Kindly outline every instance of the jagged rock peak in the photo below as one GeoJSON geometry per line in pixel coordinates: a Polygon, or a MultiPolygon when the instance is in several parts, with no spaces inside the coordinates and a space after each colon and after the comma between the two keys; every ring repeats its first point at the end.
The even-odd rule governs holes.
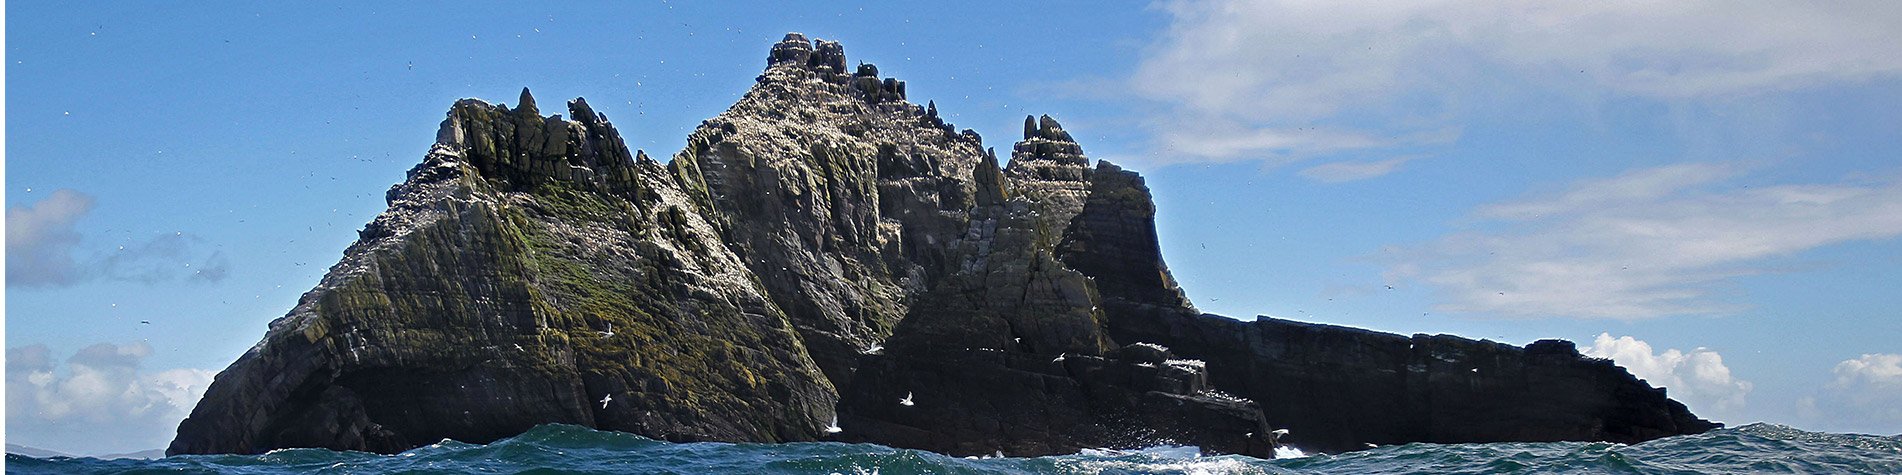
{"type": "Polygon", "coordinates": [[[1042,115],[1039,120],[1039,135],[1046,139],[1056,141],[1070,142],[1074,143],[1073,139],[1061,126],[1056,120],[1047,115],[1042,115]]]}
{"type": "Polygon", "coordinates": [[[816,40],[814,44],[814,50],[807,65],[815,69],[826,68],[837,73],[844,73],[846,69],[845,57],[842,45],[838,42],[823,40],[816,40]]]}
{"type": "Polygon", "coordinates": [[[636,162],[620,134],[603,114],[596,112],[581,97],[568,102],[569,113],[575,120],[564,120],[561,115],[542,116],[529,88],[524,88],[514,109],[476,99],[463,99],[454,104],[441,124],[437,136],[440,153],[432,153],[431,162],[464,162],[473,166],[478,175],[508,189],[553,182],[566,182],[582,188],[621,193],[638,193],[636,162]]]}
{"type": "MultiPolygon", "coordinates": [[[[768,67],[786,64],[800,65],[815,70],[823,69],[833,73],[846,73],[846,65],[843,47],[838,42],[823,40],[809,41],[803,33],[790,32],[781,41],[773,46],[769,54],[768,67]]],[[[871,75],[876,77],[876,69],[873,65],[871,75]]],[[[861,70],[870,65],[861,64],[861,70]]]]}
{"type": "Polygon", "coordinates": [[[520,115],[535,116],[540,115],[537,105],[528,87],[524,87],[519,95],[517,107],[515,112],[520,115]]]}
{"type": "Polygon", "coordinates": [[[1040,138],[1046,140],[1075,143],[1074,139],[1066,132],[1056,120],[1048,115],[1032,116],[1027,115],[1024,124],[1024,141],[1040,138]]]}
{"type": "Polygon", "coordinates": [[[980,206],[987,206],[1000,205],[1006,202],[1010,196],[1007,181],[997,163],[994,148],[986,149],[984,157],[973,170],[973,180],[976,191],[975,195],[976,203],[980,206]]]}
{"type": "Polygon", "coordinates": [[[575,120],[581,122],[585,125],[593,126],[597,125],[611,127],[608,123],[607,118],[604,114],[595,112],[589,104],[582,98],[577,98],[568,102],[568,107],[570,111],[570,116],[575,120]]]}
{"type": "Polygon", "coordinates": [[[786,35],[783,40],[773,46],[768,56],[768,73],[758,79],[765,81],[771,79],[774,71],[786,68],[807,71],[828,83],[847,86],[862,93],[867,100],[874,102],[903,102],[906,98],[906,82],[890,78],[880,78],[876,65],[861,62],[855,70],[848,71],[844,50],[840,43],[821,39],[809,41],[804,34],[793,32],[786,35]]]}
{"type": "Polygon", "coordinates": [[[772,47],[768,60],[769,67],[785,63],[799,64],[803,65],[809,60],[812,52],[812,44],[802,33],[792,32],[785,35],[784,39],[772,47]]]}
{"type": "Polygon", "coordinates": [[[1003,171],[1014,180],[1022,194],[1039,205],[1043,225],[1053,232],[1060,231],[1069,225],[1070,219],[1082,210],[1085,198],[1089,193],[1092,169],[1081,148],[1053,118],[1046,115],[1041,117],[1027,116],[1025,122],[1025,139],[1014,145],[1009,166],[1003,171]]]}
{"type": "MultiPolygon", "coordinates": [[[[1027,116],[1025,120],[1024,139],[1014,147],[1012,159],[1013,164],[1022,161],[1046,161],[1086,170],[1088,161],[1081,148],[1053,117],[1046,115],[1040,117],[1027,116]]],[[[1079,176],[1063,178],[1085,178],[1079,176]]]]}
{"type": "Polygon", "coordinates": [[[1018,176],[1048,181],[1088,182],[1089,162],[1081,148],[1056,120],[1046,114],[1040,117],[1027,116],[1025,120],[1025,139],[1014,145],[1010,167],[1018,176]]]}

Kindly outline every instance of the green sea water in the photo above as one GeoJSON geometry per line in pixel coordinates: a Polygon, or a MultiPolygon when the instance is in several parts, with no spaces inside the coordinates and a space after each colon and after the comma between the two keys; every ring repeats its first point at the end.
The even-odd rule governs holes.
{"type": "Polygon", "coordinates": [[[1596,474],[1849,473],[1902,474],[1902,437],[1809,432],[1771,424],[1755,424],[1697,435],[1673,437],[1635,445],[1579,442],[1459,444],[1407,444],[1336,455],[1313,455],[1266,460],[1237,456],[1198,456],[1194,448],[1162,447],[1133,451],[1089,450],[1073,455],[1026,458],[971,458],[863,444],[817,443],[763,444],[669,443],[627,434],[566,425],[545,425],[519,436],[484,445],[447,441],[394,455],[309,449],[280,450],[260,455],[179,456],[150,460],[7,456],[7,473],[223,473],[246,474],[310,473],[325,474],[368,473],[842,474],[1482,474],[1556,473],[1596,474]]]}

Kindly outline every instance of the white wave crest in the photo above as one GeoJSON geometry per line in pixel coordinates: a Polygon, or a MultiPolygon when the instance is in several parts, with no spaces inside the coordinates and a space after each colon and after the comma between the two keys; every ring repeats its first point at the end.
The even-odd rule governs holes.
{"type": "Polygon", "coordinates": [[[1265,470],[1237,457],[1203,457],[1199,447],[1191,446],[1160,445],[1146,448],[1131,450],[1103,449],[1084,449],[1077,454],[1087,458],[1067,460],[1059,465],[1079,473],[1142,473],[1198,475],[1235,474],[1267,474],[1265,470]]]}

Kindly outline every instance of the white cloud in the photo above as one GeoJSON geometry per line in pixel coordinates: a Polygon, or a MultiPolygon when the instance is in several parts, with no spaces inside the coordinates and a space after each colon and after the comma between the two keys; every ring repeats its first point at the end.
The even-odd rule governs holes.
{"type": "Polygon", "coordinates": [[[1406,145],[1390,138],[1447,127],[1465,100],[1509,92],[1497,88],[1530,86],[1544,90],[1591,95],[1607,94],[1670,100],[1727,98],[1902,76],[1902,57],[1892,45],[1902,44],[1902,4],[1883,2],[1736,3],[1707,1],[1538,2],[1338,2],[1211,0],[1161,2],[1172,22],[1143,57],[1129,84],[1138,96],[1165,105],[1150,127],[1157,134],[1158,148],[1181,161],[1220,161],[1406,145]],[[1231,143],[1208,146],[1197,142],[1225,129],[1248,129],[1231,143]],[[1379,117],[1347,128],[1339,125],[1355,117],[1379,117]],[[1319,126],[1329,133],[1295,133],[1319,126]]]}
{"type": "Polygon", "coordinates": [[[122,345],[102,343],[86,347],[67,359],[63,368],[52,359],[48,348],[40,344],[8,349],[6,370],[7,428],[11,439],[25,444],[89,454],[136,451],[164,447],[175,433],[176,427],[203,394],[215,374],[209,370],[186,368],[152,372],[142,371],[141,362],[152,353],[152,348],[141,341],[122,345]]]}
{"type": "Polygon", "coordinates": [[[76,229],[76,223],[93,209],[95,200],[86,194],[70,189],[59,189],[34,204],[7,209],[7,285],[31,287],[68,286],[94,279],[151,283],[179,280],[215,283],[229,274],[229,260],[216,251],[206,255],[201,251],[203,240],[194,235],[181,232],[159,235],[144,242],[132,243],[89,259],[77,255],[83,236],[76,229]]]}
{"type": "Polygon", "coordinates": [[[1672,398],[1684,403],[1703,418],[1722,418],[1728,414],[1736,414],[1745,406],[1747,395],[1752,391],[1752,383],[1734,377],[1717,352],[1702,347],[1686,352],[1670,348],[1658,354],[1648,343],[1629,336],[1613,337],[1607,333],[1600,333],[1591,346],[1582,349],[1581,353],[1591,356],[1610,359],[1656,387],[1665,387],[1672,398]]]}
{"type": "Polygon", "coordinates": [[[1890,239],[1902,234],[1902,182],[1895,179],[1755,187],[1725,186],[1746,169],[1739,165],[1694,163],[1639,169],[1612,178],[1584,181],[1560,193],[1479,207],[1470,229],[1419,247],[1388,247],[1389,279],[1416,278],[1434,286],[1441,311],[1474,312],[1513,317],[1644,318],[1674,315],[1723,313],[1741,309],[1737,299],[1715,298],[1731,277],[1769,272],[1766,260],[1843,242],[1890,239]]]}
{"type": "Polygon", "coordinates": [[[1361,180],[1387,175],[1397,170],[1405,163],[1418,158],[1418,156],[1405,156],[1391,159],[1368,162],[1333,162],[1314,166],[1301,170],[1298,174],[1310,179],[1326,183],[1336,183],[1361,180]]]}
{"type": "MultiPolygon", "coordinates": [[[[1894,354],[1865,354],[1858,358],[1841,362],[1832,370],[1835,378],[1829,385],[1835,388],[1846,388],[1864,386],[1891,386],[1902,390],[1902,355],[1894,354]]],[[[1902,405],[1898,405],[1893,408],[1902,412],[1902,405]]]]}
{"type": "Polygon", "coordinates": [[[1859,357],[1840,362],[1832,370],[1833,379],[1815,394],[1799,400],[1799,414],[1814,423],[1823,425],[1829,430],[1859,431],[1886,434],[1902,431],[1902,354],[1864,354],[1859,357]]]}

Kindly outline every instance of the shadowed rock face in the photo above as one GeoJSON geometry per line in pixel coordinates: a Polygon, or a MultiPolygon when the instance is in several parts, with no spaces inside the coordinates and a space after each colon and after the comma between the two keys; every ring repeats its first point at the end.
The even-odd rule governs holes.
{"type": "MultiPolygon", "coordinates": [[[[925,296],[887,342],[882,353],[863,357],[855,384],[843,393],[840,409],[841,440],[891,444],[955,454],[985,454],[997,450],[1019,455],[1061,454],[1094,447],[1132,448],[1170,442],[1195,445],[1211,452],[1271,457],[1274,445],[1256,404],[1212,390],[1200,361],[1174,360],[1166,348],[1146,344],[1118,347],[1105,332],[1103,298],[1095,281],[1057,260],[1059,232],[1049,227],[1048,215],[1076,216],[1088,187],[1070,188],[1081,175],[1068,175],[1058,187],[1023,176],[1007,182],[1020,193],[983,193],[990,204],[973,209],[970,225],[952,252],[959,264],[952,274],[925,296]],[[918,395],[912,406],[897,403],[909,395],[918,395]],[[1039,194],[1030,190],[1064,193],[1039,194]]],[[[994,163],[977,171],[977,177],[997,175],[994,163]]]]}
{"type": "Polygon", "coordinates": [[[863,63],[849,72],[842,45],[792,34],[773,47],[757,84],[726,112],[703,123],[665,166],[629,149],[611,124],[579,98],[568,104],[568,117],[543,115],[526,89],[514,108],[466,99],[453,105],[428,156],[388,193],[389,209],[366,226],[338,264],[247,353],[218,376],[167,453],[256,453],[288,446],[395,452],[447,438],[479,443],[513,435],[541,423],[562,422],[680,441],[861,441],[959,454],[1037,455],[1171,442],[1197,445],[1211,452],[1270,456],[1269,428],[1290,428],[1289,443],[1329,451],[1411,441],[1600,440],[1632,442],[1713,427],[1608,361],[1581,358],[1568,342],[1541,342],[1526,349],[1443,336],[1402,336],[1268,319],[1251,323],[1198,314],[1174,283],[1156,245],[1153,202],[1140,176],[1100,161],[1094,168],[1072,136],[1050,117],[1029,118],[1005,168],[972,130],[959,131],[939,117],[936,106],[908,103],[904,84],[863,63]],[[824,431],[835,417],[843,432],[824,431]]]}

